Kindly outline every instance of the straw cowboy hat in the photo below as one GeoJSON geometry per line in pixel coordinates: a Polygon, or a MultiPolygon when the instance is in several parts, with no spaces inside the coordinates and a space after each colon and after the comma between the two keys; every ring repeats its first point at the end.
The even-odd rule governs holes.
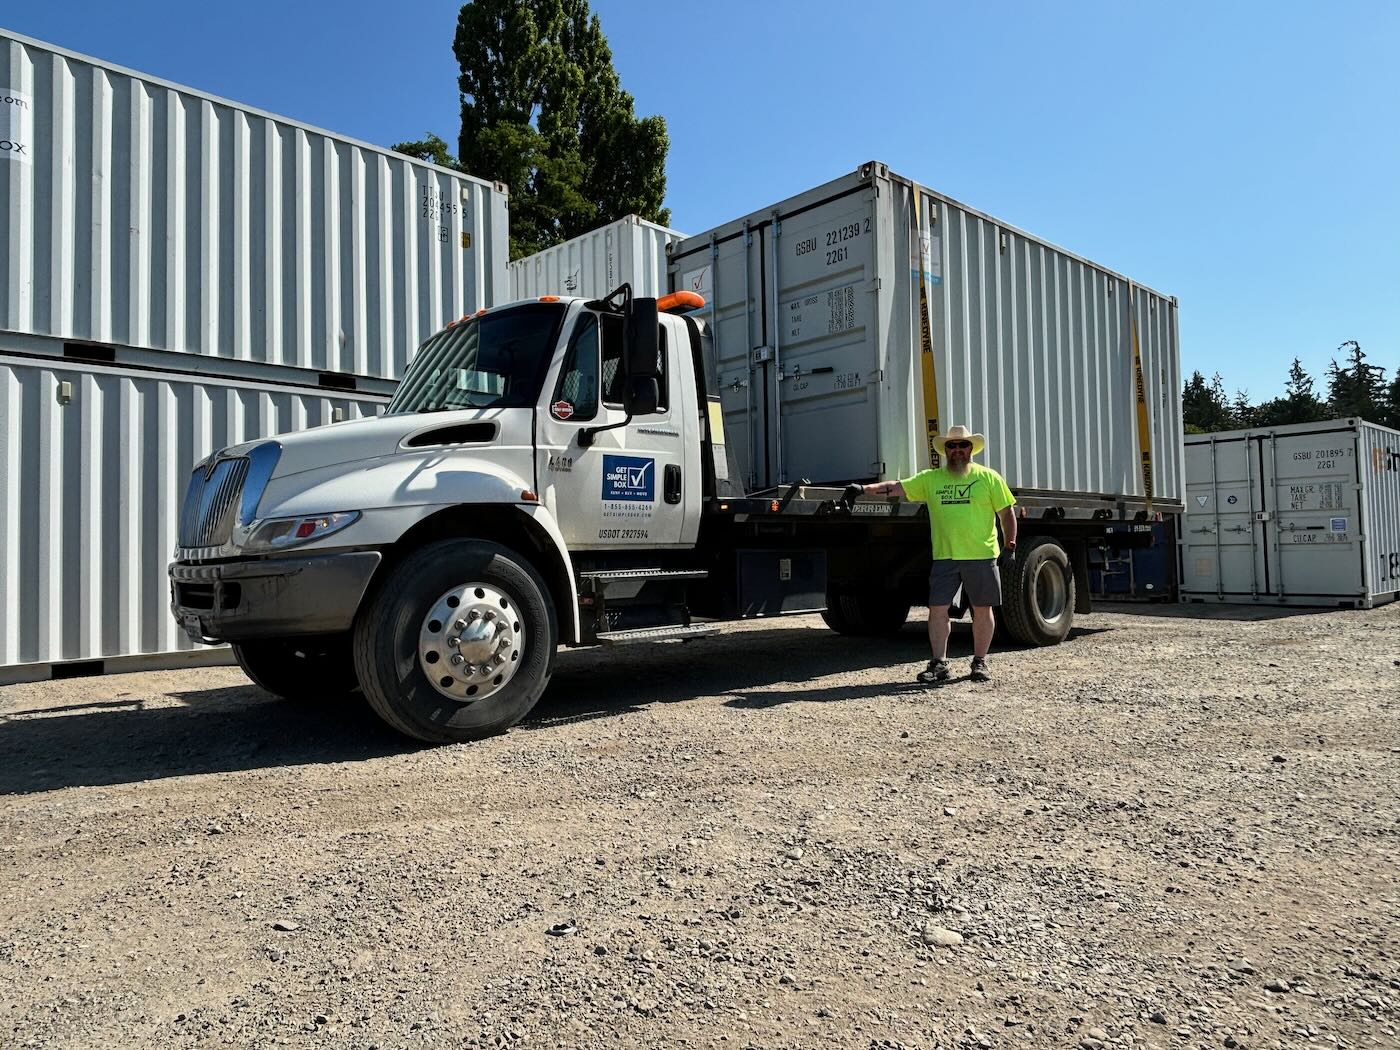
{"type": "Polygon", "coordinates": [[[975,455],[983,451],[986,442],[983,434],[971,432],[967,427],[960,425],[954,425],[945,432],[934,439],[934,444],[939,454],[946,454],[945,446],[947,441],[963,441],[970,440],[972,444],[971,454],[975,455]]]}

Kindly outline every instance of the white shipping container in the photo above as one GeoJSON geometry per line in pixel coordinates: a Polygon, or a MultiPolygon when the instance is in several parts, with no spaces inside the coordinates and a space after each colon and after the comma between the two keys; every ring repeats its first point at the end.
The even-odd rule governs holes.
{"type": "Polygon", "coordinates": [[[1181,601],[1368,608],[1395,599],[1400,591],[1400,432],[1353,418],[1185,437],[1186,509],[1182,534],[1181,601]]]}
{"type": "Polygon", "coordinates": [[[4,252],[0,253],[0,331],[397,379],[414,349],[448,321],[503,300],[508,246],[506,188],[0,30],[0,126],[11,145],[0,152],[4,252]]]}
{"type": "Polygon", "coordinates": [[[251,439],[375,414],[388,397],[330,396],[305,388],[90,365],[70,366],[38,359],[0,355],[0,681],[44,676],[54,664],[133,657],[166,657],[195,649],[170,616],[167,567],[175,547],[179,512],[194,464],[215,449],[251,439]]]}
{"type": "Polygon", "coordinates": [[[929,464],[922,385],[919,309],[921,272],[928,295],[932,348],[942,428],[959,422],[987,435],[987,450],[978,460],[1000,471],[1025,502],[1117,512],[1147,503],[1137,425],[1133,329],[1141,347],[1155,508],[1181,509],[1181,390],[1176,300],[949,199],[871,163],[842,178],[680,243],[671,252],[671,287],[703,294],[713,339],[711,380],[720,391],[730,458],[750,491],[801,479],[830,482],[907,476],[929,464]]]}
{"type": "Polygon", "coordinates": [[[608,225],[509,264],[510,300],[522,300],[544,295],[602,297],[624,282],[630,282],[634,296],[658,297],[668,292],[667,277],[668,246],[685,238],[683,234],[630,214],[608,225]]]}

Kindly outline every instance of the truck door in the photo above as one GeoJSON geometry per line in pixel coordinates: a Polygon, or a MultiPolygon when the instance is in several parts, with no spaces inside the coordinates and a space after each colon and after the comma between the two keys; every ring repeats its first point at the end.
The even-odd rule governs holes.
{"type": "Polygon", "coordinates": [[[695,390],[681,378],[690,375],[689,348],[670,319],[662,318],[660,348],[663,359],[660,412],[597,433],[590,447],[579,445],[580,431],[622,424],[627,419],[621,404],[623,322],[620,315],[583,310],[574,318],[563,355],[546,383],[546,401],[538,414],[536,457],[541,501],[552,511],[571,550],[684,547],[693,545],[699,523],[699,441],[686,439],[685,421],[693,426],[695,390]]]}

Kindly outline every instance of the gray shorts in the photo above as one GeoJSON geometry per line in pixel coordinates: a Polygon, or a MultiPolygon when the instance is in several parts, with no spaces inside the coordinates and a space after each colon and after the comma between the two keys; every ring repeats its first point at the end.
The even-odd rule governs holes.
{"type": "Polygon", "coordinates": [[[944,607],[951,604],[959,587],[963,586],[965,603],[972,607],[992,607],[1001,605],[1001,583],[998,565],[995,559],[975,560],[945,560],[933,560],[929,581],[929,606],[944,607]]]}

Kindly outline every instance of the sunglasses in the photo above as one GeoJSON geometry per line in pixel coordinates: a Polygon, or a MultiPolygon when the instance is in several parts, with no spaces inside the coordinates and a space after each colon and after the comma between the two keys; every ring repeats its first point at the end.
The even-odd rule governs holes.
{"type": "Polygon", "coordinates": [[[968,441],[947,441],[944,448],[950,450],[959,449],[972,449],[972,442],[968,441]]]}

